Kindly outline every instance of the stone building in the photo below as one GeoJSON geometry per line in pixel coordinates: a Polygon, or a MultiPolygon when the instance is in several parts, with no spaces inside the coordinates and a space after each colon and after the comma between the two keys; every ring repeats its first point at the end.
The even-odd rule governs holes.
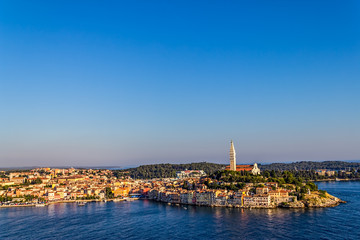
{"type": "Polygon", "coordinates": [[[255,175],[256,175],[260,174],[260,170],[258,167],[257,163],[255,163],[252,165],[237,165],[236,162],[236,154],[234,146],[233,141],[231,141],[230,152],[230,165],[228,166],[226,166],[225,170],[238,171],[246,171],[250,172],[255,175]]]}

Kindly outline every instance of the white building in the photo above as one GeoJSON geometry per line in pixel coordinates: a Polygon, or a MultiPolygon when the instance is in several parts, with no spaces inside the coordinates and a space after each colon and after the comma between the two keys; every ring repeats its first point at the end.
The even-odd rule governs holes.
{"type": "Polygon", "coordinates": [[[233,141],[231,141],[230,154],[230,170],[232,171],[236,171],[236,154],[234,146],[233,141]]]}
{"type": "Polygon", "coordinates": [[[176,174],[178,179],[184,178],[195,177],[199,177],[206,176],[206,173],[202,170],[187,170],[183,171],[178,171],[176,174]]]}

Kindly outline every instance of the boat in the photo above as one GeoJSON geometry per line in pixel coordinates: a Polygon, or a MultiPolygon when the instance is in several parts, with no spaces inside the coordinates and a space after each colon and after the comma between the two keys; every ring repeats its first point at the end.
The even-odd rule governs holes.
{"type": "Polygon", "coordinates": [[[45,207],[47,205],[43,203],[38,203],[34,205],[36,206],[34,207],[45,207]]]}
{"type": "Polygon", "coordinates": [[[78,206],[85,206],[86,203],[84,202],[78,202],[78,206]]]}
{"type": "Polygon", "coordinates": [[[124,200],[120,198],[116,198],[112,200],[114,201],[112,202],[119,202],[124,200]]]}

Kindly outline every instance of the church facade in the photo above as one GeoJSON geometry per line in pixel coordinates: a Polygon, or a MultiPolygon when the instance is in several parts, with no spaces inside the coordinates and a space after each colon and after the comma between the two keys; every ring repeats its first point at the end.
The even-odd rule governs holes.
{"type": "Polygon", "coordinates": [[[250,172],[255,175],[256,175],[260,174],[260,170],[258,167],[257,163],[255,163],[252,165],[237,165],[236,162],[236,154],[234,146],[233,141],[231,141],[230,152],[230,165],[228,166],[226,166],[225,170],[238,171],[246,171],[250,172]]]}

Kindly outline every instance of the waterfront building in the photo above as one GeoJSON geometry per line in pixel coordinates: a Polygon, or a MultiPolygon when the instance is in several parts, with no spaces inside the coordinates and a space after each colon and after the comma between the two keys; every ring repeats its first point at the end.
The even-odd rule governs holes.
{"type": "Polygon", "coordinates": [[[255,195],[253,196],[245,196],[244,199],[244,206],[251,207],[269,207],[271,204],[271,200],[269,195],[255,195]]]}
{"type": "Polygon", "coordinates": [[[270,197],[272,202],[277,205],[284,202],[292,202],[297,201],[297,197],[295,196],[289,196],[289,190],[279,189],[277,190],[270,190],[268,193],[268,194],[270,197]]]}
{"type": "Polygon", "coordinates": [[[129,194],[130,188],[126,187],[119,187],[121,188],[116,188],[113,192],[115,197],[122,196],[128,196],[129,194]]]}
{"type": "Polygon", "coordinates": [[[214,202],[215,198],[215,193],[210,191],[196,191],[196,204],[199,205],[203,205],[208,206],[212,204],[214,202]]]}
{"type": "Polygon", "coordinates": [[[168,202],[175,203],[179,203],[181,202],[180,195],[178,192],[172,192],[174,193],[170,193],[168,196],[168,197],[170,201],[168,202]]]}
{"type": "Polygon", "coordinates": [[[214,201],[215,205],[220,206],[226,206],[228,203],[228,194],[225,192],[218,191],[216,194],[214,201]]]}

